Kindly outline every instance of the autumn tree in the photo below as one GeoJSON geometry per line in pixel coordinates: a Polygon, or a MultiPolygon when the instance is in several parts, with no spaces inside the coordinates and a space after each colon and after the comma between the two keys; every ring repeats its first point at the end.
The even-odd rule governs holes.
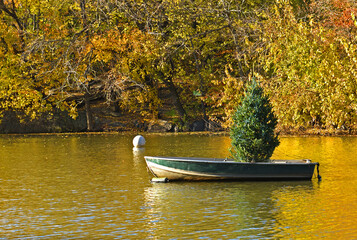
{"type": "Polygon", "coordinates": [[[8,110],[12,110],[18,113],[24,113],[32,118],[36,117],[38,113],[50,110],[52,107],[52,102],[46,98],[44,89],[46,84],[44,84],[35,77],[36,73],[36,64],[29,61],[27,54],[30,49],[32,40],[38,38],[43,33],[44,29],[41,29],[44,24],[42,17],[45,12],[51,12],[43,9],[49,7],[49,3],[40,1],[36,5],[30,2],[8,1],[1,0],[0,4],[0,95],[1,102],[0,111],[2,113],[8,110]]]}
{"type": "Polygon", "coordinates": [[[353,56],[356,52],[356,38],[349,39],[342,35],[336,36],[333,29],[327,28],[312,17],[307,20],[296,18],[291,7],[287,3],[276,7],[274,12],[266,22],[266,34],[265,38],[269,52],[264,59],[266,72],[262,80],[263,85],[268,92],[281,126],[290,127],[306,127],[339,128],[352,129],[356,124],[356,83],[354,71],[356,64],[353,56]]]}
{"type": "Polygon", "coordinates": [[[200,118],[219,122],[228,128],[232,122],[231,114],[240,100],[252,69],[259,77],[262,86],[270,97],[281,126],[288,127],[356,128],[356,65],[354,57],[356,53],[356,2],[347,0],[291,1],[208,1],[199,0],[189,1],[135,1],[131,0],[105,1],[84,0],[72,1],[48,1],[0,0],[0,112],[10,110],[36,118],[41,112],[65,111],[75,118],[79,107],[87,108],[88,131],[94,128],[91,113],[91,101],[100,100],[127,111],[136,111],[147,117],[158,117],[163,101],[173,105],[179,120],[185,127],[190,120],[200,118]]]}
{"type": "Polygon", "coordinates": [[[259,44],[255,45],[254,40],[259,35],[257,26],[261,10],[268,5],[270,1],[250,1],[241,3],[229,1],[203,1],[198,0],[194,1],[147,1],[143,2],[131,1],[121,1],[121,7],[126,15],[130,19],[142,30],[153,36],[157,42],[160,54],[152,60],[149,77],[165,85],[170,91],[179,116],[183,119],[189,113],[201,112],[203,118],[210,117],[215,120],[226,114],[220,110],[228,104],[233,108],[228,99],[236,97],[229,96],[226,101],[221,101],[232,86],[237,86],[235,93],[242,93],[242,85],[250,72],[249,68],[255,61],[259,54],[254,55],[255,49],[259,49],[259,44]],[[224,82],[224,78],[229,79],[224,82]]]}
{"type": "Polygon", "coordinates": [[[74,118],[77,113],[77,106],[83,102],[86,108],[88,130],[93,130],[93,120],[91,115],[90,100],[97,98],[105,98],[109,102],[115,102],[124,106],[130,106],[133,101],[137,104],[156,102],[141,83],[142,77],[133,77],[135,69],[140,69],[145,62],[143,55],[149,56],[153,48],[147,43],[150,39],[128,23],[118,10],[109,3],[94,1],[81,0],[77,2],[39,2],[40,4],[26,5],[27,1],[21,4],[16,4],[12,2],[2,2],[3,26],[1,34],[3,59],[1,63],[7,71],[2,71],[2,79],[9,79],[8,82],[3,81],[2,104],[2,110],[18,109],[35,117],[38,111],[49,111],[54,107],[68,111],[74,118]],[[128,97],[128,92],[133,92],[134,96],[128,97]],[[8,51],[11,46],[17,47],[12,51],[8,51]],[[20,20],[24,21],[17,24],[12,24],[20,20]],[[120,104],[118,99],[123,99],[120,104]],[[22,14],[19,18],[16,14],[22,14]],[[13,60],[12,64],[9,60],[13,60]]]}

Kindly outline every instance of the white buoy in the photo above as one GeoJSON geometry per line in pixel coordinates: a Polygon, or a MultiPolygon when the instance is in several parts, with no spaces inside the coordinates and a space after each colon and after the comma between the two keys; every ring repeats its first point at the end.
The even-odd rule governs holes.
{"type": "Polygon", "coordinates": [[[146,143],[145,139],[142,135],[138,135],[134,137],[133,142],[134,148],[142,148],[145,144],[146,143]]]}

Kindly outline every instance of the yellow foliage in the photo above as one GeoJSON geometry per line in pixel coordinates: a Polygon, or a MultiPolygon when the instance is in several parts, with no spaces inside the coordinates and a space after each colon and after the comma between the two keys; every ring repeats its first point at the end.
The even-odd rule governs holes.
{"type": "Polygon", "coordinates": [[[356,42],[343,36],[337,37],[331,30],[312,20],[308,23],[301,21],[297,21],[290,6],[285,3],[266,23],[266,31],[270,37],[267,41],[269,53],[264,60],[266,64],[267,77],[260,78],[268,92],[281,125],[286,126],[302,127],[317,126],[327,128],[351,127],[357,116],[357,111],[353,107],[356,100],[355,76],[356,62],[356,42]],[[277,31],[281,34],[274,35],[277,31]]]}
{"type": "MultiPolygon", "coordinates": [[[[242,95],[244,91],[244,78],[239,78],[231,76],[231,71],[233,71],[232,65],[226,65],[225,68],[225,77],[220,80],[214,80],[213,83],[218,89],[222,89],[215,93],[210,92],[213,98],[213,102],[215,106],[223,110],[224,115],[223,116],[223,121],[222,123],[223,127],[230,127],[232,123],[232,119],[231,118],[233,113],[240,102],[242,95]]],[[[216,120],[212,115],[212,120],[216,120]]]]}

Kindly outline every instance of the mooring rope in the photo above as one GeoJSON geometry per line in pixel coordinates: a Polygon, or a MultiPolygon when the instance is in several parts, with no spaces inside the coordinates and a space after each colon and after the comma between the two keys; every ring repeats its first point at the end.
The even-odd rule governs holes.
{"type": "Polygon", "coordinates": [[[319,173],[319,168],[320,164],[318,162],[317,164],[317,177],[319,182],[320,180],[321,182],[322,178],[319,173]]]}

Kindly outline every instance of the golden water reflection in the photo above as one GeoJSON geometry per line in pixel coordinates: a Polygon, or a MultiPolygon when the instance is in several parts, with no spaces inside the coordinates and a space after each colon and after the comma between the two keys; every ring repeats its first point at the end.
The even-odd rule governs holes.
{"type": "Polygon", "coordinates": [[[143,157],[145,155],[218,157],[228,157],[229,138],[225,136],[187,135],[146,135],[147,144],[144,149],[133,151],[131,142],[133,135],[92,135],[0,136],[0,238],[36,238],[138,239],[196,239],[200,238],[217,239],[357,239],[355,223],[357,216],[357,162],[356,155],[357,137],[295,137],[281,138],[281,144],[274,154],[273,158],[307,158],[320,162],[322,181],[284,182],[190,182],[159,184],[152,184],[143,157]]]}
{"type": "Polygon", "coordinates": [[[311,137],[307,138],[284,138],[277,154],[292,153],[300,156],[304,155],[316,161],[320,162],[321,166],[322,181],[319,183],[313,181],[314,187],[314,191],[299,191],[294,194],[290,191],[282,192],[276,192],[274,195],[276,208],[280,210],[276,216],[279,223],[278,228],[282,230],[276,237],[281,237],[292,236],[294,239],[299,238],[317,238],[326,237],[329,239],[353,239],[357,237],[357,230],[353,219],[357,219],[357,139],[354,137],[311,137]]]}
{"type": "Polygon", "coordinates": [[[146,224],[147,231],[158,239],[174,237],[181,233],[192,238],[218,236],[228,239],[233,239],[239,236],[248,236],[253,239],[295,236],[288,232],[284,232],[284,228],[281,227],[281,220],[284,212],[281,206],[281,199],[277,200],[277,195],[289,193],[290,200],[300,202],[297,197],[302,191],[309,195],[315,191],[313,184],[309,182],[300,183],[294,182],[262,183],[248,183],[226,182],[224,183],[199,183],[199,184],[187,183],[155,184],[145,189],[145,198],[147,213],[149,220],[146,224]],[[184,208],[184,215],[182,212],[184,208]]]}

